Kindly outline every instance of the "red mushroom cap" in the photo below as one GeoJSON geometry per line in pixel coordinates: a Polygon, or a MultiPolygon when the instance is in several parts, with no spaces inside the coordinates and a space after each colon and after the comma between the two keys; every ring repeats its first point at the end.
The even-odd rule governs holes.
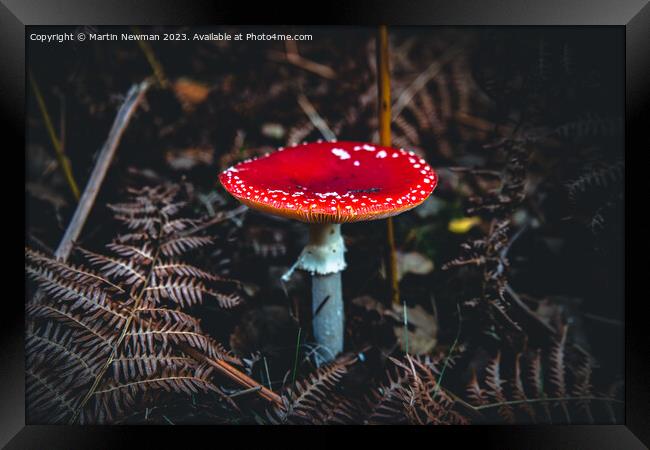
{"type": "Polygon", "coordinates": [[[281,149],[263,157],[244,161],[222,172],[218,178],[227,191],[244,204],[261,211],[310,223],[341,223],[379,219],[399,214],[420,204],[431,194],[437,183],[437,175],[425,161],[413,152],[360,142],[317,142],[281,149]]]}

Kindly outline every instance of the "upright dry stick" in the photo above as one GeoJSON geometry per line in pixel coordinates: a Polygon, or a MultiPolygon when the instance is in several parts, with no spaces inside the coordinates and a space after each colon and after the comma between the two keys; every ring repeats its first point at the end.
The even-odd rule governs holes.
{"type": "Polygon", "coordinates": [[[151,83],[148,79],[131,87],[114,121],[107,139],[99,155],[75,212],[55,253],[57,259],[67,260],[74,242],[78,237],[83,227],[95,200],[125,129],[128,125],[133,114],[142,100],[151,83]]]}
{"type": "MultiPolygon", "coordinates": [[[[390,79],[388,52],[388,33],[386,25],[379,26],[376,48],[377,46],[377,52],[378,107],[380,136],[380,144],[384,146],[391,146],[391,102],[390,79]]],[[[400,299],[394,231],[393,218],[388,218],[386,224],[387,252],[387,275],[390,285],[391,300],[393,304],[399,305],[400,299]]]]}

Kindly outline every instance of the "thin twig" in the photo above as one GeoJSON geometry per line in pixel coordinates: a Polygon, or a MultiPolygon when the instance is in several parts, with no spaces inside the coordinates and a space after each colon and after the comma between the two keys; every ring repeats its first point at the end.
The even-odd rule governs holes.
{"type": "Polygon", "coordinates": [[[428,82],[432,79],[450,62],[463,50],[463,45],[459,44],[451,48],[447,51],[438,59],[433,62],[419,75],[415,79],[407,88],[402,91],[393,106],[392,115],[393,119],[399,116],[402,111],[411,101],[419,91],[425,87],[428,82]]]}
{"type": "MultiPolygon", "coordinates": [[[[379,26],[376,45],[377,53],[378,109],[380,140],[380,144],[384,146],[391,146],[391,96],[388,31],[386,25],[379,26]]],[[[399,307],[400,301],[399,282],[397,262],[397,257],[394,234],[394,227],[393,218],[389,217],[386,222],[386,236],[387,246],[386,250],[387,268],[387,276],[389,283],[391,303],[399,307]]]]}
{"type": "Polygon", "coordinates": [[[319,115],[317,111],[304,94],[299,94],[297,99],[298,103],[309,119],[312,123],[319,131],[324,138],[329,141],[336,140],[336,136],[333,132],[329,127],[324,119],[319,115]]]}
{"type": "Polygon", "coordinates": [[[405,353],[407,353],[407,355],[409,351],[408,332],[408,311],[407,306],[405,301],[403,304],[403,316],[404,333],[405,349],[405,353]]]}
{"type": "Polygon", "coordinates": [[[311,72],[328,79],[335,79],[336,77],[334,70],[327,66],[315,62],[305,58],[300,55],[295,41],[285,41],[286,54],[285,56],[287,61],[303,69],[311,72]]]}
{"type": "Polygon", "coordinates": [[[101,150],[78,205],[62,239],[55,253],[56,259],[67,260],[73,245],[81,231],[89,214],[123,134],[129,123],[133,114],[142,100],[151,83],[148,79],[131,87],[124,102],[120,108],[114,121],[105,144],[101,150]]]}
{"type": "Polygon", "coordinates": [[[623,403],[623,401],[621,400],[603,397],[573,397],[551,398],[539,398],[519,400],[508,401],[496,403],[477,406],[472,406],[476,410],[480,410],[498,407],[505,405],[514,405],[526,403],[546,402],[575,401],[603,401],[613,403],[623,403]]]}
{"type": "Polygon", "coordinates": [[[474,176],[474,175],[494,177],[500,178],[502,176],[502,172],[494,170],[474,168],[472,167],[463,167],[451,166],[445,168],[453,172],[468,173],[474,176]]]}
{"type": "Polygon", "coordinates": [[[76,200],[79,201],[80,194],[78,186],[74,178],[69,160],[65,154],[60,140],[56,134],[50,116],[48,112],[42,95],[34,77],[30,70],[29,75],[30,83],[35,96],[47,130],[51,141],[54,148],[59,165],[64,174],[66,180],[76,200]]]}
{"type": "Polygon", "coordinates": [[[261,390],[262,386],[260,385],[261,386],[257,386],[240,391],[237,392],[230,395],[229,398],[234,398],[243,395],[261,390]]]}
{"type": "Polygon", "coordinates": [[[246,388],[257,388],[257,391],[262,398],[279,406],[283,405],[281,398],[278,394],[266,388],[256,381],[232,366],[225,361],[211,358],[193,348],[181,343],[176,344],[182,351],[198,361],[206,363],[216,368],[222,374],[246,388]]]}
{"type": "Polygon", "coordinates": [[[294,364],[292,376],[292,386],[295,386],[295,381],[297,368],[298,356],[300,346],[300,342],[301,328],[299,328],[298,331],[297,335],[297,339],[296,350],[294,360],[294,364]]]}
{"type": "Polygon", "coordinates": [[[211,226],[225,221],[233,218],[246,212],[249,208],[245,205],[241,205],[229,211],[219,212],[209,219],[193,228],[185,232],[181,233],[181,236],[191,235],[197,232],[205,229],[211,226]]]}
{"type": "Polygon", "coordinates": [[[527,306],[519,296],[512,288],[509,284],[506,284],[505,289],[510,296],[526,315],[539,324],[545,329],[553,336],[557,335],[557,331],[550,325],[544,321],[533,311],[527,306]]]}
{"type": "Polygon", "coordinates": [[[268,366],[266,357],[263,357],[263,361],[264,363],[267,380],[269,388],[270,389],[272,389],[272,383],[270,378],[270,374],[268,366]]]}

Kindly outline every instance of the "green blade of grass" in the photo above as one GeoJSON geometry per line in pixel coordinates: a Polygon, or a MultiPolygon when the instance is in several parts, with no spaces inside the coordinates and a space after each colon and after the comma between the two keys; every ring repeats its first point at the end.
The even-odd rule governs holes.
{"type": "Polygon", "coordinates": [[[297,368],[299,350],[300,346],[300,344],[301,328],[299,328],[297,336],[296,351],[295,350],[294,364],[292,376],[292,385],[296,386],[295,385],[295,380],[297,368]]]}

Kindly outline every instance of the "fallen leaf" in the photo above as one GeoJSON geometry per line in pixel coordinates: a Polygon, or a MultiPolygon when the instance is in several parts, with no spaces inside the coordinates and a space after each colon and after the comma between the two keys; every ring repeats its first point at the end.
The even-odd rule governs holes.
{"type": "Polygon", "coordinates": [[[262,127],[261,132],[264,136],[280,140],[286,135],[286,131],[282,124],[276,123],[265,123],[262,127]]]}
{"type": "Polygon", "coordinates": [[[191,110],[199,104],[205,101],[210,92],[210,88],[205,84],[186,78],[179,78],[173,85],[173,90],[175,95],[181,104],[183,108],[187,111],[191,110]]]}
{"type": "Polygon", "coordinates": [[[406,336],[403,322],[404,306],[394,305],[393,311],[401,321],[401,325],[394,327],[394,332],[402,350],[411,354],[425,354],[429,353],[435,348],[437,341],[437,335],[438,327],[436,318],[425,310],[422,306],[418,305],[412,308],[406,307],[407,313],[407,322],[409,326],[406,330],[406,336]]]}
{"type": "Polygon", "coordinates": [[[459,234],[463,234],[468,232],[471,228],[480,223],[480,217],[465,217],[451,220],[448,225],[448,230],[453,233],[459,234]]]}
{"type": "Polygon", "coordinates": [[[404,275],[408,273],[419,275],[425,275],[431,273],[434,269],[434,264],[430,259],[418,252],[408,252],[404,253],[399,251],[397,252],[398,274],[398,279],[401,280],[404,275]]]}
{"type": "Polygon", "coordinates": [[[192,147],[181,149],[168,150],[165,154],[165,159],[168,165],[175,170],[188,170],[198,165],[210,165],[213,163],[214,155],[214,148],[207,146],[205,147],[192,147]]]}

